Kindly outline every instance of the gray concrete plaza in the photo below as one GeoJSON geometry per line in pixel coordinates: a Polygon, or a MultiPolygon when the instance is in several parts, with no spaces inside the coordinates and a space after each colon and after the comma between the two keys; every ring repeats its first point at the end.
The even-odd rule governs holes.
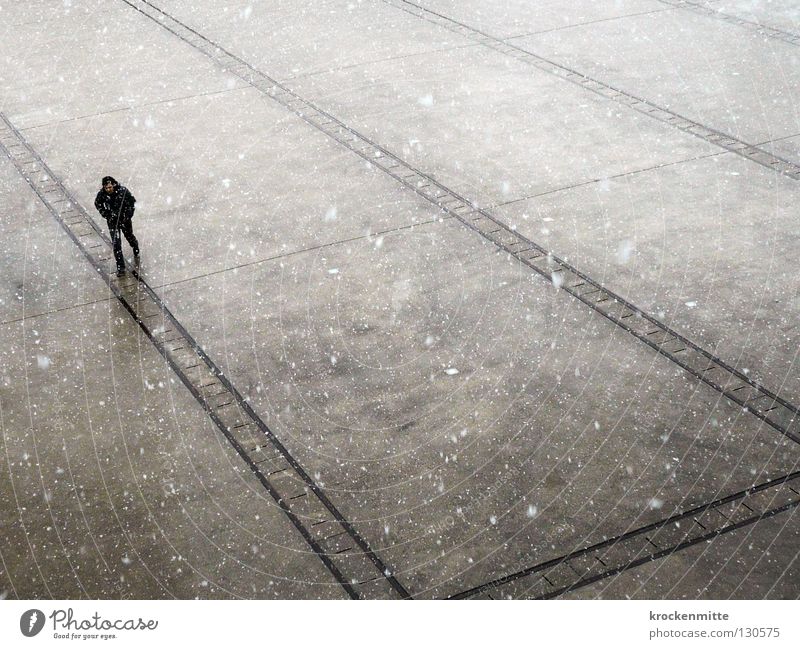
{"type": "Polygon", "coordinates": [[[793,0],[277,0],[43,0],[0,2],[0,598],[797,598],[800,594],[800,305],[798,209],[800,202],[800,3],[793,0]],[[134,226],[142,251],[141,264],[116,277],[106,226],[92,204],[102,176],[111,174],[138,197],[134,226]]]}

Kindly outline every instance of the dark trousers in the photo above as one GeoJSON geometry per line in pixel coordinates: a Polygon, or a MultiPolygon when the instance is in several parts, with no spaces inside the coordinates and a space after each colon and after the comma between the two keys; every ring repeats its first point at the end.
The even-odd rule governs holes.
{"type": "Polygon", "coordinates": [[[111,236],[113,247],[113,251],[116,263],[118,269],[124,269],[125,266],[121,242],[123,233],[133,251],[134,255],[139,256],[139,250],[138,242],[133,232],[132,225],[132,219],[126,219],[118,222],[114,228],[109,222],[109,231],[111,236]]]}

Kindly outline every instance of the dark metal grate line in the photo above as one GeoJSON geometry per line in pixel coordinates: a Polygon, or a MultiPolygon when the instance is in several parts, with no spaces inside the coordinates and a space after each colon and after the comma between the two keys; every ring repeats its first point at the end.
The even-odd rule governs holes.
{"type": "Polygon", "coordinates": [[[670,555],[686,548],[736,530],[800,505],[800,495],[795,489],[800,483],[800,470],[775,479],[593,545],[541,563],[453,595],[448,599],[467,599],[487,597],[503,599],[520,595],[537,599],[550,599],[641,565],[670,555]]]}
{"type": "Polygon", "coordinates": [[[4,152],[63,229],[95,269],[205,411],[322,562],[351,598],[410,598],[409,594],[385,564],[331,502],[322,489],[298,463],[215,364],[137,272],[121,277],[109,273],[94,250],[99,247],[107,253],[112,244],[106,235],[5,116],[0,112],[0,151],[4,152]],[[352,541],[348,550],[333,553],[324,550],[308,526],[308,520],[328,519],[331,526],[352,541]],[[266,443],[276,452],[263,469],[247,448],[266,443]],[[32,157],[38,162],[33,171],[19,161],[32,157]],[[359,583],[370,580],[371,585],[367,594],[360,593],[359,583]],[[301,487],[306,490],[308,498],[292,502],[301,487]],[[62,203],[69,203],[70,221],[63,219],[62,203]],[[216,406],[212,400],[223,395],[230,402],[216,406]],[[163,324],[159,329],[148,324],[155,316],[163,324]],[[21,146],[11,147],[6,144],[14,140],[21,146]],[[57,192],[44,190],[56,186],[57,192]],[[235,403],[239,408],[225,407],[235,403]]]}
{"type": "Polygon", "coordinates": [[[800,34],[768,26],[727,13],[699,3],[686,0],[658,0],[663,4],[688,11],[745,28],[767,37],[783,41],[793,45],[800,45],[800,34]]]}
{"type": "MultiPolygon", "coordinates": [[[[184,40],[183,34],[192,33],[195,37],[191,44],[226,70],[247,70],[240,77],[286,108],[308,124],[327,135],[482,236],[578,300],[605,317],[718,392],[796,443],[800,443],[800,410],[795,406],[656,319],[549,251],[510,228],[487,211],[474,205],[468,200],[293,91],[187,26],[146,0],[121,0],[184,40]],[[732,391],[740,382],[748,385],[764,398],[757,403],[732,391]],[[420,184],[436,188],[439,198],[433,198],[420,184]],[[665,345],[676,342],[682,345],[681,351],[670,351],[665,345]]],[[[405,0],[382,0],[402,7],[416,7],[427,15],[433,13],[405,0]]],[[[588,83],[604,85],[557,66],[563,77],[565,72],[588,83]]],[[[460,29],[481,33],[461,25],[460,29]]],[[[497,39],[481,34],[491,42],[497,39]]],[[[672,119],[685,119],[669,113],[672,119]]],[[[654,105],[651,110],[665,112],[654,105]]],[[[448,19],[443,19],[449,24],[458,24],[448,19]]]]}
{"type": "Polygon", "coordinates": [[[531,52],[519,46],[488,34],[407,0],[381,0],[393,7],[463,36],[508,56],[510,48],[520,55],[513,57],[530,64],[541,70],[631,108],[648,116],[736,154],[794,180],[800,180],[800,165],[716,129],[701,124],[661,106],[531,52]]]}

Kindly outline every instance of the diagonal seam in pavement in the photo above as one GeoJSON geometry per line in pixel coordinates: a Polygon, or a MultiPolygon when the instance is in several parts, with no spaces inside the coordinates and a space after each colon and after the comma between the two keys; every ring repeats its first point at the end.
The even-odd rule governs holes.
{"type": "Polygon", "coordinates": [[[800,165],[727,133],[700,123],[655,103],[532,52],[508,41],[492,35],[442,14],[421,6],[409,0],[380,0],[385,3],[409,14],[428,21],[477,42],[483,46],[520,61],[611,100],[626,106],[638,112],[749,160],[794,180],[800,180],[800,165]]]}
{"type": "Polygon", "coordinates": [[[688,0],[657,0],[661,3],[673,8],[682,9],[704,16],[746,28],[759,34],[795,45],[800,45],[800,34],[769,26],[734,15],[688,0]]]}
{"type": "MultiPolygon", "coordinates": [[[[379,169],[515,258],[576,299],[606,318],[682,368],[695,377],[796,443],[800,443],[800,410],[794,405],[623,298],[542,246],[525,237],[490,213],[337,118],[173,16],[148,0],[121,0],[126,4],[205,55],[228,72],[242,79],[310,125],[366,160],[371,166],[379,169]]],[[[435,13],[445,21],[460,25],[461,33],[480,36],[483,44],[493,48],[499,43],[513,51],[524,51],[435,13]]],[[[431,13],[406,0],[381,0],[392,5],[406,5],[431,13]]],[[[567,69],[548,62],[552,66],[563,73],[567,69]]],[[[526,52],[525,57],[539,58],[526,52]]],[[[569,70],[570,76],[581,76],[569,70]]],[[[800,166],[795,172],[800,179],[800,166]]]]}
{"type": "Polygon", "coordinates": [[[453,595],[447,599],[470,599],[499,589],[506,585],[525,578],[541,575],[541,579],[525,590],[533,590],[535,599],[550,599],[656,560],[667,557],[684,549],[743,528],[796,507],[800,504],[800,471],[796,471],[691,509],[589,546],[493,580],[453,595]]]}
{"type": "Polygon", "coordinates": [[[6,155],[62,228],[100,276],[183,383],[325,566],[352,599],[384,597],[410,599],[410,594],[396,578],[393,571],[375,552],[255,412],[248,402],[136,271],[129,275],[112,277],[105,267],[111,258],[111,241],[82,206],[50,169],[17,128],[0,111],[0,151],[6,155]],[[328,540],[345,534],[353,541],[352,546],[342,550],[329,544],[328,540]]]}

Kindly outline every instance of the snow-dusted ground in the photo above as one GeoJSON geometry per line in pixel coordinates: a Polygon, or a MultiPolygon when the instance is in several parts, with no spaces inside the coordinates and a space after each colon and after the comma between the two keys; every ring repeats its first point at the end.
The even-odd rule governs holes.
{"type": "MultiPolygon", "coordinates": [[[[52,2],[0,2],[0,109],[87,209],[103,175],[113,174],[138,196],[135,229],[143,249],[142,275],[414,597],[445,597],[794,471],[800,460],[798,445],[571,297],[166,30],[123,0],[52,2]]],[[[152,1],[155,5],[493,214],[794,404],[800,402],[797,181],[442,26],[444,15],[800,165],[800,44],[658,0],[562,2],[415,0],[152,1]]],[[[0,557],[0,597],[343,597],[343,591],[10,163],[0,159],[0,557]]],[[[794,509],[571,593],[571,597],[798,597],[797,514],[794,509]]],[[[697,4],[800,35],[800,3],[719,1],[697,4]]]]}

